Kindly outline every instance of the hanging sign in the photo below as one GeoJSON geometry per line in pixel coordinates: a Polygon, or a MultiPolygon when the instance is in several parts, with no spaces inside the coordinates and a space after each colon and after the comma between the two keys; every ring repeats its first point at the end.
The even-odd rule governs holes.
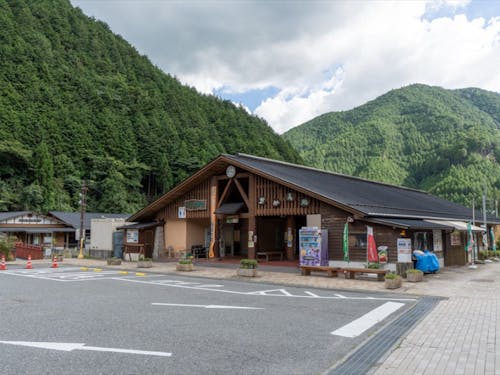
{"type": "Polygon", "coordinates": [[[230,216],[226,217],[226,223],[230,224],[234,224],[239,222],[239,217],[237,216],[230,216]]]}
{"type": "Polygon", "coordinates": [[[450,234],[450,238],[451,246],[461,246],[462,244],[461,238],[461,234],[460,232],[455,230],[455,231],[450,234]]]}
{"type": "Polygon", "coordinates": [[[202,200],[190,199],[192,200],[188,200],[184,201],[184,203],[186,211],[197,211],[206,210],[207,208],[207,202],[206,200],[202,200]]]}
{"type": "Polygon", "coordinates": [[[178,207],[178,218],[183,219],[187,218],[186,217],[186,208],[184,207],[178,207]]]}
{"type": "Polygon", "coordinates": [[[126,231],[127,235],[127,243],[138,243],[139,241],[139,236],[138,229],[129,229],[126,231]]]}

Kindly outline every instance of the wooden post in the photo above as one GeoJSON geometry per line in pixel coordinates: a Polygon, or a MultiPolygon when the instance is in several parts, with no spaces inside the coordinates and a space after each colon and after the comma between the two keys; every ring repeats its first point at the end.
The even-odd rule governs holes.
{"type": "Polygon", "coordinates": [[[287,218],[286,235],[287,242],[286,251],[286,259],[289,260],[294,260],[295,256],[295,246],[296,242],[295,233],[295,220],[294,216],[288,216],[287,218]]]}
{"type": "Polygon", "coordinates": [[[209,249],[208,255],[207,259],[215,257],[215,252],[217,233],[217,220],[215,212],[217,203],[217,179],[213,176],[210,182],[210,213],[211,233],[209,249]]]}
{"type": "Polygon", "coordinates": [[[258,237],[256,242],[252,241],[254,240],[253,236],[257,236],[256,215],[256,190],[255,175],[251,174],[249,177],[249,204],[248,211],[249,209],[248,228],[248,259],[256,259],[256,255],[258,243],[258,237]]]}

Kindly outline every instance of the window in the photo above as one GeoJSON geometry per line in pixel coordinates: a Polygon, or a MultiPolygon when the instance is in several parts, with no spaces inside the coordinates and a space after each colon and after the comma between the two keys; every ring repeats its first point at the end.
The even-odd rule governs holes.
{"type": "Polygon", "coordinates": [[[367,248],[367,233],[351,233],[349,236],[349,245],[353,247],[360,248],[367,248]]]}
{"type": "Polygon", "coordinates": [[[415,232],[413,235],[413,250],[427,250],[432,251],[434,250],[433,245],[433,236],[432,232],[415,232]]]}

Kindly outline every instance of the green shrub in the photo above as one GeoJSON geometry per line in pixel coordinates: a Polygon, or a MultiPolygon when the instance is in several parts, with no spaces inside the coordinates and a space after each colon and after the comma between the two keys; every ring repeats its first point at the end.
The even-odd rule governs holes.
{"type": "Polygon", "coordinates": [[[190,259],[180,259],[178,263],[181,264],[192,264],[192,260],[190,259]]]}
{"type": "Polygon", "coordinates": [[[380,264],[378,263],[368,263],[366,266],[366,268],[371,269],[378,269],[380,268],[380,264]]]}
{"type": "Polygon", "coordinates": [[[486,251],[479,251],[478,254],[478,256],[480,260],[484,260],[487,259],[488,255],[488,252],[486,251]]]}
{"type": "Polygon", "coordinates": [[[145,257],[142,255],[140,255],[138,259],[138,261],[152,261],[152,259],[150,258],[145,257]]]}
{"type": "Polygon", "coordinates": [[[406,272],[406,274],[422,274],[424,273],[420,270],[416,269],[408,269],[406,272]]]}
{"type": "Polygon", "coordinates": [[[14,245],[14,241],[10,240],[7,238],[0,238],[0,259],[3,254],[6,260],[10,260],[11,256],[11,251],[14,245]]]}
{"type": "Polygon", "coordinates": [[[385,275],[385,279],[391,280],[394,279],[400,278],[400,276],[396,274],[391,272],[392,273],[388,273],[385,275]]]}
{"type": "Polygon", "coordinates": [[[258,264],[256,260],[252,259],[241,259],[240,264],[240,268],[247,269],[256,269],[258,266],[258,264]]]}

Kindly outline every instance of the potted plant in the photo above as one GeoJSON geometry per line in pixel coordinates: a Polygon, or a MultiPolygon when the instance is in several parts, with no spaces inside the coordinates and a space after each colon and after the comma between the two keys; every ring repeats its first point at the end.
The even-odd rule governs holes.
{"type": "Polygon", "coordinates": [[[151,268],[152,266],[152,260],[151,258],[147,258],[141,255],[138,259],[137,266],[139,268],[151,268]]]}
{"type": "Polygon", "coordinates": [[[240,262],[240,267],[237,271],[237,275],[240,276],[253,277],[257,276],[257,270],[258,264],[256,260],[252,259],[242,259],[240,262]]]}
{"type": "Polygon", "coordinates": [[[115,257],[110,257],[112,258],[107,258],[107,265],[121,265],[122,261],[122,259],[115,257]]]}
{"type": "Polygon", "coordinates": [[[423,280],[423,273],[421,270],[415,269],[409,269],[406,271],[407,281],[412,282],[419,282],[423,280]]]}
{"type": "Polygon", "coordinates": [[[181,259],[179,260],[177,265],[176,266],[176,270],[179,271],[193,271],[194,269],[192,259],[187,258],[189,259],[181,259]]]}
{"type": "Polygon", "coordinates": [[[394,289],[398,288],[402,286],[402,277],[394,273],[387,273],[385,276],[385,288],[388,289],[394,289]]]}

